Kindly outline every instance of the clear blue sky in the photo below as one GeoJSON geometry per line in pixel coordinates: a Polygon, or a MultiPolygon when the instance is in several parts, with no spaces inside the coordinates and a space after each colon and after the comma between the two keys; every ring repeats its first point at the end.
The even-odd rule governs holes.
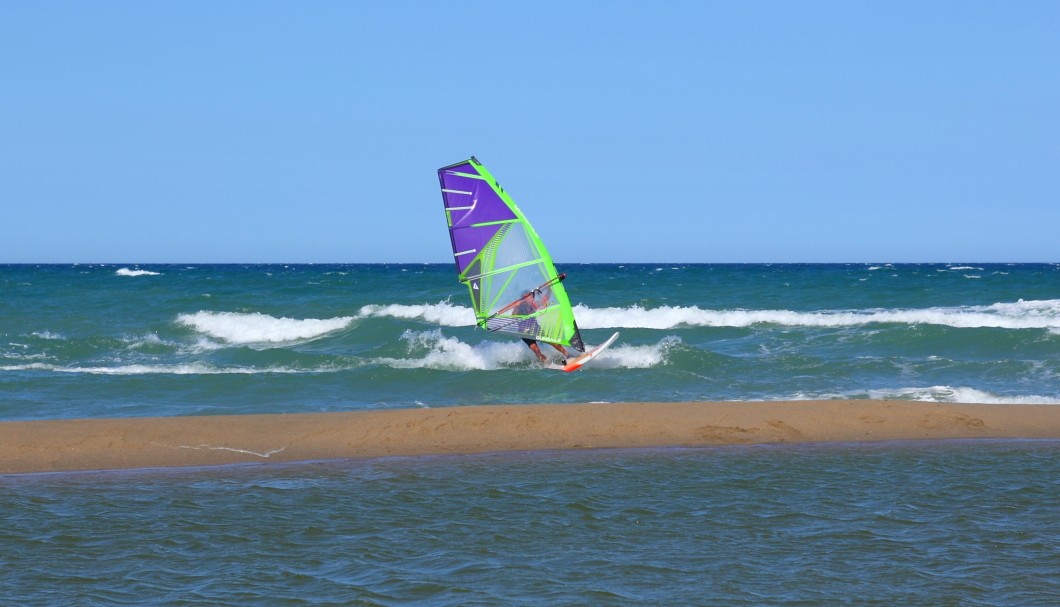
{"type": "Polygon", "coordinates": [[[1060,261],[1060,2],[934,1],[828,2],[32,2],[0,1],[0,262],[448,262],[451,258],[435,170],[475,154],[518,201],[559,262],[771,262],[1060,261]]]}

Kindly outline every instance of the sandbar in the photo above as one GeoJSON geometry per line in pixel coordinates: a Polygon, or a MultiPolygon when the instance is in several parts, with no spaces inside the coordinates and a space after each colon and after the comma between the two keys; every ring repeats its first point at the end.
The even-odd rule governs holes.
{"type": "Polygon", "coordinates": [[[902,440],[982,438],[1060,438],[1060,405],[956,404],[877,400],[825,400],[813,401],[547,404],[468,406],[298,414],[82,419],[0,422],[0,474],[220,465],[253,462],[273,462],[515,451],[822,442],[868,442],[902,440]]]}

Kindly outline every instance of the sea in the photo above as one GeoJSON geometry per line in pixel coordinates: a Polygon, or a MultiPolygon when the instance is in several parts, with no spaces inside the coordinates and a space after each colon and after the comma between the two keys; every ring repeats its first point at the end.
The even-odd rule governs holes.
{"type": "MultiPolygon", "coordinates": [[[[482,454],[222,466],[0,476],[0,605],[1058,605],[1060,594],[1060,440],[955,440],[482,454]]],[[[679,264],[559,264],[583,339],[593,345],[619,331],[619,341],[580,371],[568,374],[542,367],[520,340],[477,329],[467,293],[450,264],[156,264],[0,265],[0,421],[84,418],[323,412],[505,404],[853,399],[1060,405],[1060,264],[679,264]]]]}

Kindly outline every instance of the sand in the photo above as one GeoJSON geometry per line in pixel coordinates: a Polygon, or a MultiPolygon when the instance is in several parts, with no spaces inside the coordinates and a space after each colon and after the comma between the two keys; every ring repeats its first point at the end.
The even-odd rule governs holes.
{"type": "Polygon", "coordinates": [[[18,473],[214,465],[241,463],[514,451],[818,442],[861,442],[899,440],[970,438],[1060,438],[1060,406],[1034,405],[938,404],[906,401],[832,400],[827,401],[640,403],[478,406],[337,413],[65,420],[0,422],[0,473],[18,473]]]}

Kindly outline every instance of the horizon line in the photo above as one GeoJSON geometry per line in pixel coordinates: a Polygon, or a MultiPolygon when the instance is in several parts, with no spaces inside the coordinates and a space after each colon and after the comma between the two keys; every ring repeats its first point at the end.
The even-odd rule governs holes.
{"type": "MultiPolygon", "coordinates": [[[[959,264],[1004,265],[1030,264],[1045,265],[1060,265],[1060,261],[975,261],[961,260],[939,261],[686,261],[664,260],[630,261],[553,261],[557,265],[656,265],[660,264],[691,265],[883,265],[952,265],[959,264]]],[[[8,262],[0,261],[0,266],[164,266],[191,265],[378,265],[452,265],[452,261],[164,261],[135,262],[127,261],[120,262],[102,261],[24,261],[8,262]]]]}

